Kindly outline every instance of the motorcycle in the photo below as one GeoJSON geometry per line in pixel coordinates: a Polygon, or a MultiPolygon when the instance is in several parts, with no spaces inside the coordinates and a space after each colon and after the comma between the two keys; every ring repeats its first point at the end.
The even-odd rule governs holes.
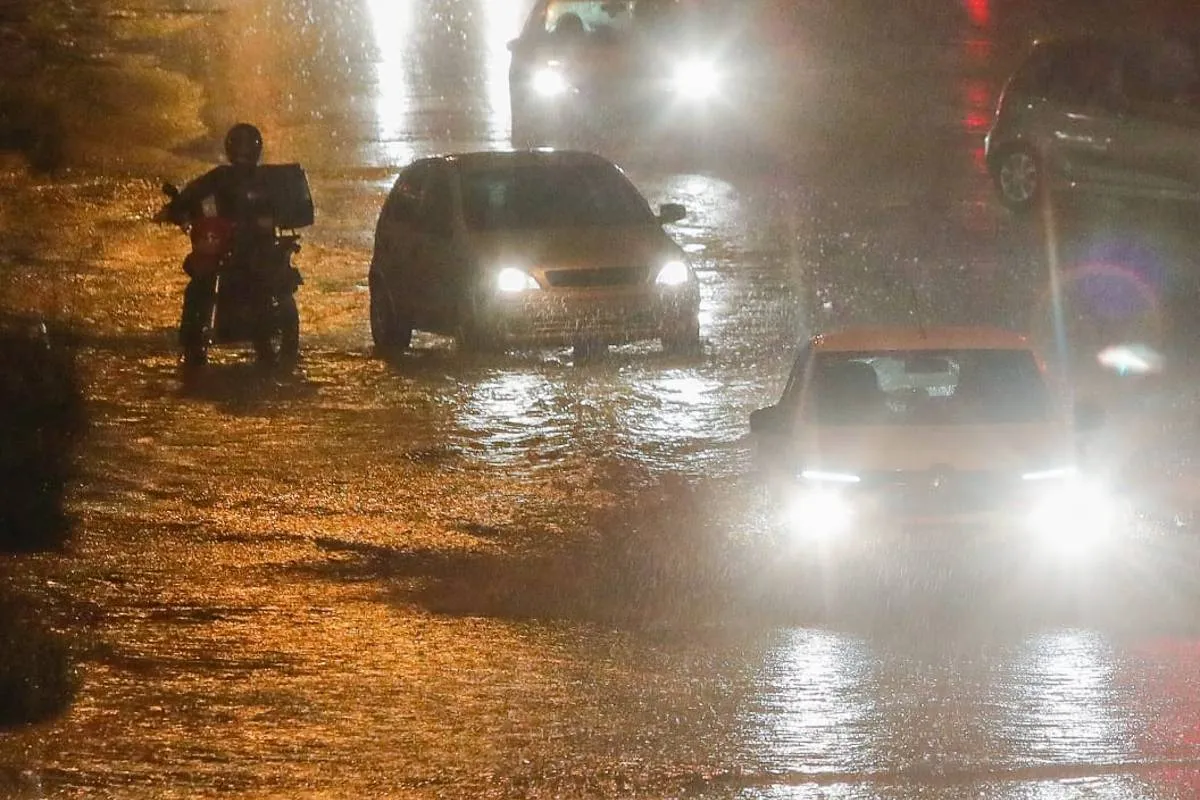
{"type": "MultiPolygon", "coordinates": [[[[313,209],[306,178],[297,165],[260,165],[274,213],[269,236],[262,236],[248,252],[236,252],[237,222],[216,215],[214,203],[201,203],[201,209],[179,225],[190,236],[191,250],[184,260],[184,270],[193,281],[185,295],[179,336],[185,365],[205,365],[211,345],[250,343],[261,362],[294,361],[299,356],[299,314],[294,295],[304,280],[291,258],[300,251],[300,237],[295,230],[313,224],[313,209]],[[215,302],[195,286],[215,277],[215,302]]],[[[163,194],[173,200],[180,192],[173,184],[162,185],[163,194]]],[[[165,208],[158,218],[165,219],[165,208]]]]}

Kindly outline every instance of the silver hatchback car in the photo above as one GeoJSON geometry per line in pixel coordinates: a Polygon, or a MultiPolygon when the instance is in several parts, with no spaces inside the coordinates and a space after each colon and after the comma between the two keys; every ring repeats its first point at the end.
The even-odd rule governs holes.
{"type": "Polygon", "coordinates": [[[1039,42],[1007,82],[999,100],[993,124],[985,140],[986,161],[1002,204],[1019,211],[1033,208],[1049,192],[1074,190],[1153,198],[1200,201],[1200,46],[1188,40],[1139,39],[1121,40],[1092,37],[1077,37],[1039,42]]]}

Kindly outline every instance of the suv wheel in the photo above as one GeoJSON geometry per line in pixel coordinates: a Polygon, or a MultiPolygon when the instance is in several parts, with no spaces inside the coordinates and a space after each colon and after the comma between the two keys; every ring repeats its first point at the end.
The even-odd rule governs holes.
{"type": "Polygon", "coordinates": [[[384,280],[373,272],[369,275],[370,321],[372,337],[375,348],[380,351],[404,351],[410,346],[413,332],[411,321],[407,321],[399,310],[384,280]]]}
{"type": "Polygon", "coordinates": [[[993,176],[1000,200],[1006,206],[1015,211],[1028,211],[1038,204],[1044,189],[1044,177],[1040,159],[1032,149],[1022,146],[1006,150],[998,157],[993,170],[993,176]]]}

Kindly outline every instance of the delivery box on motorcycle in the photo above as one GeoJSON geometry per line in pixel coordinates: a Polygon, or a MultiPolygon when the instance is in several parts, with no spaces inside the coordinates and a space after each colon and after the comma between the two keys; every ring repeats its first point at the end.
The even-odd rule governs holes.
{"type": "Polygon", "coordinates": [[[282,229],[296,229],[311,226],[314,222],[314,207],[309,185],[305,171],[298,163],[267,164],[258,166],[259,174],[275,214],[275,224],[282,229]]]}

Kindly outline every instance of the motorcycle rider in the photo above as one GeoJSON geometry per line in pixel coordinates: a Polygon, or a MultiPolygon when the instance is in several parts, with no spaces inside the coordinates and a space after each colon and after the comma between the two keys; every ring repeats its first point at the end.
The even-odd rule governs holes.
{"type": "Polygon", "coordinates": [[[268,193],[258,170],[263,148],[263,139],[258,127],[243,121],[231,127],[224,138],[224,149],[229,163],[218,166],[187,184],[160,212],[158,219],[181,225],[203,218],[215,218],[233,223],[229,249],[218,259],[203,259],[192,253],[185,259],[184,268],[190,279],[185,291],[178,337],[186,360],[203,361],[208,328],[216,300],[218,269],[247,267],[258,259],[269,258],[274,241],[274,214],[268,193]]]}

